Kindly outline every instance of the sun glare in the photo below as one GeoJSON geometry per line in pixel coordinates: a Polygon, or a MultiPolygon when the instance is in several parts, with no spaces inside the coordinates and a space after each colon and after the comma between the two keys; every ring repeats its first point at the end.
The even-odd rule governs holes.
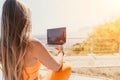
{"type": "Polygon", "coordinates": [[[120,12],[120,0],[104,0],[106,3],[108,2],[110,9],[116,12],[117,11],[117,12],[120,12]],[[106,1],[107,1],[107,2],[106,1]]]}

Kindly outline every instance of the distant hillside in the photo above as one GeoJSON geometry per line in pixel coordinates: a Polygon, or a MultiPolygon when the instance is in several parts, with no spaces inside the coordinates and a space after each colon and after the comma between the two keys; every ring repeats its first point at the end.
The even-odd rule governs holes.
{"type": "Polygon", "coordinates": [[[119,18],[114,21],[110,21],[102,25],[100,25],[96,26],[95,30],[90,34],[89,39],[93,39],[92,40],[93,44],[92,42],[93,52],[96,53],[100,53],[98,52],[103,53],[118,53],[119,52],[120,38],[120,18],[119,18]]]}
{"type": "Polygon", "coordinates": [[[120,18],[119,18],[114,21],[110,21],[105,23],[101,25],[97,25],[95,29],[94,28],[93,32],[90,33],[88,38],[81,43],[77,43],[72,46],[71,49],[71,50],[75,51],[79,51],[81,53],[86,52],[84,53],[89,53],[93,52],[91,53],[102,54],[110,54],[117,53],[119,52],[120,40],[120,18]]]}

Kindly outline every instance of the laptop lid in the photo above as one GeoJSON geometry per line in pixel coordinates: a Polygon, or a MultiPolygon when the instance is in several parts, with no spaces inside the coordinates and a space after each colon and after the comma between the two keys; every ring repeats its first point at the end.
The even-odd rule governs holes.
{"type": "Polygon", "coordinates": [[[66,41],[66,27],[60,27],[62,28],[57,28],[47,29],[47,44],[56,45],[61,45],[65,43],[66,41]]]}

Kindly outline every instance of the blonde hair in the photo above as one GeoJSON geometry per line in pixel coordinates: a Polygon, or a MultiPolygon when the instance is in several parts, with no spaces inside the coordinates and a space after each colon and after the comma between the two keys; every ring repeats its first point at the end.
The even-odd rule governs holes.
{"type": "Polygon", "coordinates": [[[16,0],[6,0],[3,6],[2,16],[1,23],[1,34],[0,53],[2,68],[3,76],[4,80],[22,80],[22,69],[24,65],[24,56],[26,52],[26,48],[29,41],[30,32],[31,28],[30,16],[27,8],[20,2],[16,0]]]}

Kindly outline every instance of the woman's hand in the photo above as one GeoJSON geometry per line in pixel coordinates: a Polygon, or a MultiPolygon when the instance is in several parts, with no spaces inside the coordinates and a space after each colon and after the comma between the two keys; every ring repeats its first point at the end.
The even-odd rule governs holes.
{"type": "Polygon", "coordinates": [[[63,46],[61,45],[56,46],[55,48],[58,52],[58,60],[62,67],[63,61],[63,55],[64,57],[63,46]]]}
{"type": "Polygon", "coordinates": [[[58,51],[58,55],[60,53],[62,53],[63,57],[64,56],[63,47],[62,45],[59,45],[54,48],[58,51]]]}
{"type": "Polygon", "coordinates": [[[63,51],[63,49],[62,45],[59,45],[54,48],[59,51],[63,51]]]}

